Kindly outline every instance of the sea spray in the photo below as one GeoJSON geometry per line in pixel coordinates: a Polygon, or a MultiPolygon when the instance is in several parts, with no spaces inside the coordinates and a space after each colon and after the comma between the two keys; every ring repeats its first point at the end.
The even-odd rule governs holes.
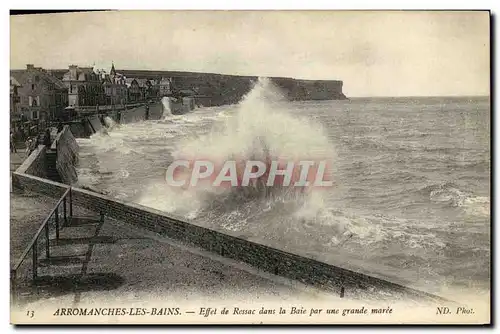
{"type": "Polygon", "coordinates": [[[111,117],[107,116],[105,116],[104,119],[104,123],[106,127],[110,130],[111,130],[117,126],[117,124],[111,117]]]}
{"type": "Polygon", "coordinates": [[[194,139],[188,138],[180,143],[173,153],[174,158],[191,160],[206,158],[211,161],[217,161],[223,163],[234,158],[244,166],[247,160],[295,162],[306,160],[325,160],[332,166],[334,151],[321,125],[312,123],[308,118],[291,116],[286,110],[282,94],[268,79],[259,79],[255,86],[243,99],[238,105],[232,117],[228,117],[222,127],[204,136],[194,139]]]}
{"type": "Polygon", "coordinates": [[[163,108],[163,119],[166,119],[172,116],[172,114],[170,104],[170,98],[168,97],[163,97],[161,101],[163,108]]]}
{"type": "MultiPolygon", "coordinates": [[[[322,126],[304,117],[293,116],[286,111],[287,103],[280,90],[265,78],[260,78],[252,89],[232,111],[219,120],[223,124],[218,124],[208,134],[193,138],[189,137],[179,142],[172,153],[174,159],[183,159],[191,161],[202,159],[223,163],[229,160],[239,161],[239,166],[244,166],[246,162],[254,160],[261,161],[326,161],[329,167],[325,173],[327,178],[332,179],[335,153],[333,145],[329,142],[322,126]]],[[[152,185],[140,202],[145,205],[152,205],[162,210],[184,214],[189,211],[193,217],[198,213],[206,213],[211,210],[218,213],[223,226],[230,226],[224,218],[239,216],[244,220],[248,218],[234,213],[240,210],[246,210],[251,207],[252,215],[275,209],[276,203],[286,203],[287,207],[297,210],[310,199],[317,200],[321,195],[310,196],[310,192],[321,192],[321,190],[310,189],[305,193],[303,188],[287,187],[277,184],[270,186],[256,182],[250,187],[218,188],[207,185],[181,190],[170,187],[165,183],[162,190],[162,185],[152,185]]]]}

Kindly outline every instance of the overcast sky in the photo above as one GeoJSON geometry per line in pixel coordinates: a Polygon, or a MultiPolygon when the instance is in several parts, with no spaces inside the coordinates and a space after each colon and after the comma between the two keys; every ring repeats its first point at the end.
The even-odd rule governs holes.
{"type": "Polygon", "coordinates": [[[96,66],[109,70],[112,60],[117,68],[132,69],[180,70],[267,76],[283,76],[310,79],[339,79],[344,81],[344,91],[347,96],[489,95],[489,12],[269,12],[214,12],[122,11],[114,12],[31,15],[11,17],[11,69],[24,68],[28,62],[46,68],[66,68],[70,63],[85,66],[96,66]]]}

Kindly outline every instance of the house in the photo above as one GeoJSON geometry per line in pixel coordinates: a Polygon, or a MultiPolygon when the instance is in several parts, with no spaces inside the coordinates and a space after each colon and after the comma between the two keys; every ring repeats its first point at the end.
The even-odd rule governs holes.
{"type": "Polygon", "coordinates": [[[42,118],[51,120],[56,119],[61,115],[68,102],[68,92],[64,84],[60,80],[49,74],[43,69],[32,64],[28,64],[25,70],[20,71],[18,70],[11,71],[11,75],[17,82],[13,85],[20,84],[17,86],[18,104],[12,110],[14,114],[12,119],[18,119],[23,118],[31,120],[37,120],[42,118]]]}
{"type": "Polygon", "coordinates": [[[171,94],[171,79],[169,78],[162,77],[158,84],[159,89],[158,90],[159,97],[167,96],[167,95],[171,94]]]}
{"type": "Polygon", "coordinates": [[[65,73],[62,80],[68,91],[68,104],[73,107],[80,106],[95,106],[104,104],[105,98],[104,88],[102,84],[100,76],[96,73],[92,67],[79,67],[75,65],[69,65],[69,71],[65,73]]]}
{"type": "Polygon", "coordinates": [[[160,84],[160,80],[156,79],[151,79],[150,81],[149,79],[150,93],[150,98],[157,98],[161,95],[159,95],[160,84]]]}
{"type": "Polygon", "coordinates": [[[102,77],[105,97],[105,105],[122,105],[128,103],[128,94],[126,78],[121,74],[116,72],[114,65],[113,63],[109,75],[102,73],[102,77]]]}
{"type": "Polygon", "coordinates": [[[154,83],[155,82],[149,79],[136,79],[140,88],[141,92],[141,97],[143,101],[151,99],[156,97],[154,83]]]}
{"type": "Polygon", "coordinates": [[[11,119],[14,118],[18,115],[17,111],[19,102],[20,102],[20,98],[18,92],[18,88],[21,87],[20,83],[12,76],[10,76],[10,113],[11,119]]]}
{"type": "Polygon", "coordinates": [[[139,102],[142,100],[142,90],[137,79],[133,78],[126,78],[126,83],[128,91],[128,100],[130,103],[134,103],[139,102]]]}

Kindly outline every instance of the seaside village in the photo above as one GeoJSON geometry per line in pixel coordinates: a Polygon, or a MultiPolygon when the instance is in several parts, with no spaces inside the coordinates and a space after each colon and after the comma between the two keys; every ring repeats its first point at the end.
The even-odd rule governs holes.
{"type": "Polygon", "coordinates": [[[11,153],[26,152],[26,156],[39,144],[45,144],[50,143],[50,127],[59,127],[79,112],[94,113],[99,113],[104,110],[113,110],[136,104],[147,103],[153,100],[157,100],[172,93],[172,78],[131,78],[117,72],[113,63],[109,71],[92,67],[80,67],[76,65],[69,65],[68,69],[57,70],[50,70],[28,64],[24,70],[10,70],[10,145],[11,153]]]}

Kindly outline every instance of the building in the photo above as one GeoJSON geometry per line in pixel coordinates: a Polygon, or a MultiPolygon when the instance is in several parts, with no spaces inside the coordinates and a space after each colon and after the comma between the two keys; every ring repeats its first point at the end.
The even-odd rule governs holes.
{"type": "Polygon", "coordinates": [[[154,84],[154,81],[148,79],[130,78],[126,78],[126,81],[128,89],[128,101],[131,103],[143,102],[157,97],[158,96],[157,89],[154,84]]]}
{"type": "Polygon", "coordinates": [[[154,80],[146,79],[136,79],[138,83],[141,93],[141,97],[142,101],[145,101],[156,98],[158,94],[157,93],[157,88],[155,84],[154,80]]]}
{"type": "Polygon", "coordinates": [[[128,92],[126,78],[115,70],[114,63],[112,66],[109,75],[104,73],[102,77],[105,97],[105,105],[125,105],[128,101],[128,92]]]}
{"type": "Polygon", "coordinates": [[[133,78],[126,78],[126,83],[128,91],[128,100],[130,103],[134,103],[139,102],[142,100],[142,90],[137,79],[133,78]]]}
{"type": "Polygon", "coordinates": [[[65,85],[59,80],[40,67],[35,67],[31,64],[28,64],[26,70],[20,71],[11,71],[11,75],[16,81],[19,86],[17,86],[18,104],[14,106],[13,113],[13,119],[19,119],[23,118],[31,120],[47,119],[50,120],[57,119],[62,113],[68,102],[68,94],[65,85]]]}
{"type": "Polygon", "coordinates": [[[21,87],[20,83],[12,76],[10,76],[10,115],[11,119],[17,118],[18,114],[17,110],[20,99],[18,92],[18,88],[21,87]]]}
{"type": "Polygon", "coordinates": [[[147,99],[149,88],[149,80],[147,79],[137,78],[136,80],[138,84],[140,91],[140,100],[138,101],[143,101],[147,99]]]}
{"type": "Polygon", "coordinates": [[[68,103],[70,107],[85,106],[95,106],[104,104],[106,99],[101,77],[96,73],[95,73],[93,68],[89,67],[79,67],[75,65],[69,65],[69,71],[65,73],[62,80],[68,91],[68,103]]]}
{"type": "Polygon", "coordinates": [[[162,77],[158,84],[159,88],[158,91],[159,97],[167,96],[167,95],[171,94],[171,79],[169,78],[162,77]]]}
{"type": "Polygon", "coordinates": [[[148,97],[157,99],[156,98],[160,97],[159,92],[160,84],[160,80],[156,79],[151,79],[148,84],[149,88],[148,97]]]}

